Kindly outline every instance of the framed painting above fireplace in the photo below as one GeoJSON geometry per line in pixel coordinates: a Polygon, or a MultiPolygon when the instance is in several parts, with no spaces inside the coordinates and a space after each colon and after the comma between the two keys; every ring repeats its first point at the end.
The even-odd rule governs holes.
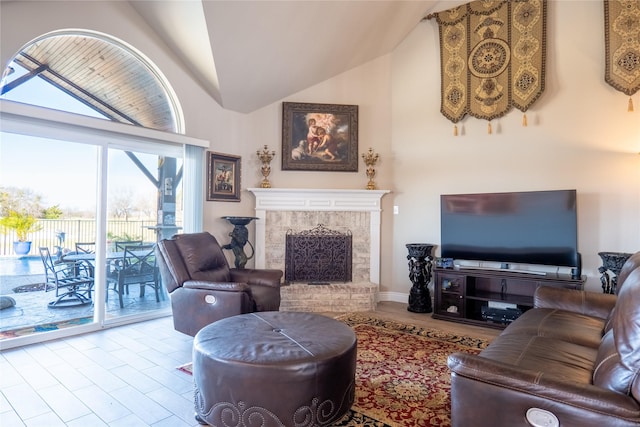
{"type": "Polygon", "coordinates": [[[332,171],[358,172],[358,105],[350,105],[297,103],[283,102],[282,134],[282,170],[332,171]]]}

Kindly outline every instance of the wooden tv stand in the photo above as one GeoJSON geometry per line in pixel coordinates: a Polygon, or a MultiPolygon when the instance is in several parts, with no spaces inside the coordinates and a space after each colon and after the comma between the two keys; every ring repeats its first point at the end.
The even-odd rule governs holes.
{"type": "Polygon", "coordinates": [[[434,303],[433,318],[502,329],[518,316],[518,312],[523,312],[533,307],[533,297],[535,289],[539,286],[548,286],[582,290],[585,282],[586,276],[576,279],[567,274],[548,273],[544,274],[532,274],[508,270],[486,270],[475,268],[462,268],[456,269],[434,268],[434,303]]]}

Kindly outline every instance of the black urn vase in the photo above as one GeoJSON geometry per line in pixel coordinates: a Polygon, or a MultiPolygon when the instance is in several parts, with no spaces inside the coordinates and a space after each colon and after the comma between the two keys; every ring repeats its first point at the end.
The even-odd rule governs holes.
{"type": "Polygon", "coordinates": [[[428,313],[432,312],[432,304],[430,292],[428,286],[431,279],[432,264],[433,256],[431,255],[434,245],[421,243],[411,243],[406,245],[408,252],[409,278],[413,284],[410,291],[409,300],[408,311],[419,313],[428,313]]]}
{"type": "Polygon", "coordinates": [[[600,280],[602,285],[603,293],[612,294],[617,294],[617,277],[623,265],[632,255],[631,253],[611,252],[597,252],[602,261],[602,266],[597,269],[601,274],[600,280]],[[613,278],[608,272],[614,273],[613,278]]]}

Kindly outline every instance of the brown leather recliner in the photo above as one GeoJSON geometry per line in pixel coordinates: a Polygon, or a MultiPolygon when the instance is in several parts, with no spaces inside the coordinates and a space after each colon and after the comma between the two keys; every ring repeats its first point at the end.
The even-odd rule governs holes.
{"type": "Polygon", "coordinates": [[[175,329],[191,336],[195,336],[197,332],[205,326],[220,319],[235,315],[259,311],[278,311],[280,304],[280,282],[283,275],[282,270],[268,269],[242,269],[230,268],[221,248],[214,236],[207,232],[179,234],[170,239],[161,240],[157,245],[158,263],[163,283],[170,295],[175,329]]]}

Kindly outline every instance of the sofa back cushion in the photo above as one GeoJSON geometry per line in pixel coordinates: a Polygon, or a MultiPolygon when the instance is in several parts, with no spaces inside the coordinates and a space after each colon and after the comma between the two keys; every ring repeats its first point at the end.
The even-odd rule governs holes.
{"type": "Polygon", "coordinates": [[[230,277],[229,266],[221,248],[214,236],[207,232],[183,234],[174,236],[177,247],[183,259],[190,276],[191,280],[197,280],[213,282],[230,282],[230,277]]]}
{"type": "Polygon", "coordinates": [[[631,393],[631,387],[635,378],[636,374],[622,364],[620,356],[616,349],[613,330],[610,330],[603,338],[598,350],[595,367],[593,374],[593,383],[597,386],[628,395],[631,393]]]}
{"type": "MultiPolygon", "coordinates": [[[[616,293],[618,296],[627,278],[632,271],[640,267],[640,252],[636,252],[625,262],[616,278],[617,282],[616,293]]],[[[613,314],[615,310],[612,310],[605,326],[604,332],[606,333],[611,329],[613,320],[613,314]]]]}
{"type": "Polygon", "coordinates": [[[636,252],[625,262],[616,278],[617,283],[616,292],[618,294],[627,278],[632,271],[640,267],[640,252],[636,252]]]}
{"type": "Polygon", "coordinates": [[[620,354],[623,363],[630,368],[636,371],[640,371],[640,268],[637,268],[626,277],[625,283],[618,296],[614,312],[613,325],[612,325],[617,349],[620,354]]]}
{"type": "Polygon", "coordinates": [[[640,400],[640,380],[638,376],[640,372],[640,268],[636,268],[626,277],[624,286],[620,290],[611,319],[611,328],[603,337],[596,359],[593,380],[595,385],[605,388],[633,395],[635,399],[640,400]]]}

